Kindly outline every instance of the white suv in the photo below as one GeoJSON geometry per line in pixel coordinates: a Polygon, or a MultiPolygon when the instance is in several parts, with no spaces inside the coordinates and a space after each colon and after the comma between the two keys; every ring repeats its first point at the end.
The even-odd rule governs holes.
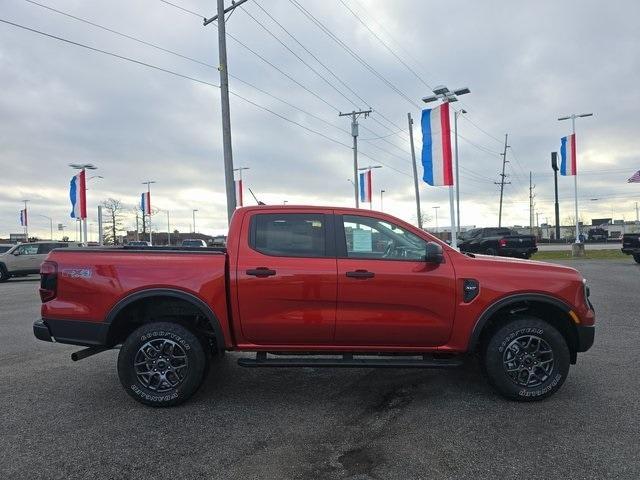
{"type": "Polygon", "coordinates": [[[4,253],[0,254],[0,282],[4,282],[13,276],[21,276],[39,273],[40,266],[50,251],[55,248],[62,248],[70,246],[80,246],[80,244],[63,242],[46,241],[41,242],[25,243],[14,246],[4,253]]]}

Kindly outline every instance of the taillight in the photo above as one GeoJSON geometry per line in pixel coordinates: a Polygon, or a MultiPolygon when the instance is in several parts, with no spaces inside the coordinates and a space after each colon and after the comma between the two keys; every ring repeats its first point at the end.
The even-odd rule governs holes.
{"type": "Polygon", "coordinates": [[[55,298],[57,293],[57,263],[50,261],[46,261],[42,263],[40,270],[41,280],[39,292],[43,303],[55,298]]]}
{"type": "Polygon", "coordinates": [[[499,246],[502,247],[506,247],[507,245],[507,240],[505,239],[500,239],[499,242],[499,246]]]}

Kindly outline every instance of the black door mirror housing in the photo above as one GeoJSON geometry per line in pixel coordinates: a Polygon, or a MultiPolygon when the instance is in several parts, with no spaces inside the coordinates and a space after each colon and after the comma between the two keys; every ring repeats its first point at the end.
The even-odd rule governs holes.
{"type": "Polygon", "coordinates": [[[439,264],[444,262],[444,256],[443,249],[441,245],[435,242],[428,242],[426,246],[425,253],[425,261],[429,263],[434,263],[439,264]]]}

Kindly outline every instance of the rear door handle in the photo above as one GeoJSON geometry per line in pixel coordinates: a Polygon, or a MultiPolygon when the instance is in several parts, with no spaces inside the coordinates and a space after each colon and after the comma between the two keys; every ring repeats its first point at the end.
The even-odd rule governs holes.
{"type": "Polygon", "coordinates": [[[276,271],[267,267],[257,267],[259,268],[245,270],[247,275],[255,276],[261,278],[276,275],[276,271]]]}
{"type": "Polygon", "coordinates": [[[351,278],[362,279],[372,278],[375,277],[375,273],[366,270],[360,269],[359,270],[346,272],[346,276],[351,278]]]}

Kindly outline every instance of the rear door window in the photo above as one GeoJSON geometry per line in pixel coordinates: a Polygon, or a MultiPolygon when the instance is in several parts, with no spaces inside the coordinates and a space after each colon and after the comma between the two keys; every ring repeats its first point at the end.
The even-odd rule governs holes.
{"type": "Polygon", "coordinates": [[[284,213],[282,214],[258,214],[253,216],[251,220],[250,245],[253,249],[261,253],[272,256],[301,257],[327,257],[327,222],[324,214],[306,214],[284,213]]]}

